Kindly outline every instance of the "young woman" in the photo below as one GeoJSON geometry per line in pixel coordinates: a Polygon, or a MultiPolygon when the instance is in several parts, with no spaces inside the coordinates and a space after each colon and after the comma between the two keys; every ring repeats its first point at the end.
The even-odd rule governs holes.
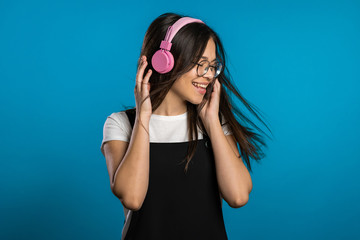
{"type": "Polygon", "coordinates": [[[249,157],[259,160],[264,156],[259,145],[266,146],[260,136],[235,118],[234,113],[242,120],[246,121],[262,132],[236,108],[228,95],[229,91],[235,94],[256,117],[261,120],[231,82],[227,71],[223,46],[217,34],[201,20],[172,13],[167,13],[160,16],[152,22],[145,35],[138,64],[134,93],[136,101],[135,108],[114,113],[107,117],[103,130],[104,136],[100,149],[105,156],[109,174],[111,190],[115,196],[119,198],[124,208],[125,218],[121,239],[167,239],[208,239],[221,240],[227,238],[222,212],[222,202],[223,198],[232,208],[239,208],[247,203],[252,187],[252,182],[247,166],[251,172],[249,157]]]}

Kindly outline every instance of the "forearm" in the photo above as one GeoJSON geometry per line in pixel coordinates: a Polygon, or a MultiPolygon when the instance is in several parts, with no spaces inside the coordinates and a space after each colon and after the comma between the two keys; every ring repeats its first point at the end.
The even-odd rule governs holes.
{"type": "Polygon", "coordinates": [[[136,116],[129,145],[124,157],[115,174],[115,187],[118,197],[129,205],[138,207],[141,206],[147,192],[149,179],[149,136],[144,127],[149,131],[149,120],[142,118],[143,127],[136,116]]]}
{"type": "Polygon", "coordinates": [[[239,156],[238,150],[234,151],[231,147],[226,136],[225,136],[219,120],[212,122],[208,128],[208,133],[211,140],[213,150],[214,154],[217,178],[219,187],[223,197],[231,206],[236,207],[246,204],[252,187],[252,183],[250,175],[247,169],[242,160],[239,156]]]}

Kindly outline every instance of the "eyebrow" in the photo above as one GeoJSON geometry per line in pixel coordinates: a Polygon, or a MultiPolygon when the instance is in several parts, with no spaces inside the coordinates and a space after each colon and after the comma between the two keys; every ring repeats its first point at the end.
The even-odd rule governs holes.
{"type": "MultiPolygon", "coordinates": [[[[200,57],[207,60],[208,58],[204,56],[200,57]]],[[[216,57],[215,59],[210,62],[212,62],[216,60],[216,57]]]]}

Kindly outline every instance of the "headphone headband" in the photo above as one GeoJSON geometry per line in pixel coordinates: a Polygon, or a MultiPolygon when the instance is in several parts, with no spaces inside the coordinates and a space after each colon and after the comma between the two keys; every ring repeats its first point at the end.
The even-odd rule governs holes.
{"type": "Polygon", "coordinates": [[[170,43],[178,31],[184,26],[190,23],[196,22],[205,23],[199,19],[192,18],[188,17],[183,17],[176,21],[173,25],[168,28],[164,41],[166,41],[170,43]]]}

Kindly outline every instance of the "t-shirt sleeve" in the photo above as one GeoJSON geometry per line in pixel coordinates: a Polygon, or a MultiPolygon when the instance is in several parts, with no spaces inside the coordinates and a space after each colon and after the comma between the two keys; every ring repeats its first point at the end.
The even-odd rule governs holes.
{"type": "Polygon", "coordinates": [[[103,154],[104,154],[103,146],[105,142],[112,140],[120,140],[124,141],[129,142],[131,137],[131,131],[132,131],[130,123],[127,116],[125,112],[116,112],[118,113],[113,113],[109,116],[107,118],[104,124],[103,129],[103,139],[101,143],[100,149],[103,154]]]}
{"type": "Polygon", "coordinates": [[[222,114],[222,124],[223,124],[222,127],[223,131],[225,135],[230,135],[232,134],[229,124],[226,123],[226,124],[224,124],[226,122],[225,118],[222,114]]]}

